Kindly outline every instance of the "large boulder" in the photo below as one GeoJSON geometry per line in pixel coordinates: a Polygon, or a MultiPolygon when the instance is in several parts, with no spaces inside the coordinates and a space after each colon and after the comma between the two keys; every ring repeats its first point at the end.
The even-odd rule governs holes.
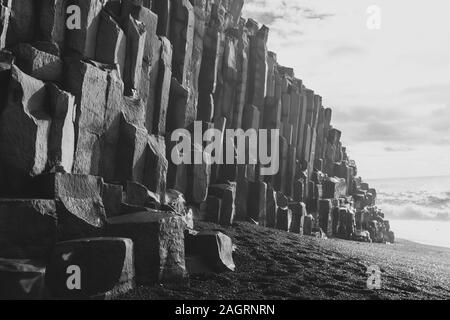
{"type": "Polygon", "coordinates": [[[90,238],[64,242],[61,242],[57,244],[50,260],[46,272],[46,283],[50,293],[53,298],[62,299],[75,299],[100,298],[105,299],[113,298],[125,293],[134,288],[134,266],[133,243],[130,239],[118,238],[90,238]]]}
{"type": "Polygon", "coordinates": [[[195,234],[188,234],[186,240],[186,254],[189,256],[197,256],[216,272],[235,271],[235,266],[232,255],[233,251],[233,246],[231,238],[224,234],[218,231],[203,231],[195,234]]]}
{"type": "Polygon", "coordinates": [[[46,298],[45,285],[45,268],[42,263],[30,260],[13,260],[0,258],[0,300],[40,300],[46,298]]]}
{"type": "Polygon", "coordinates": [[[0,257],[19,259],[29,258],[44,259],[48,257],[57,239],[57,222],[56,205],[54,200],[16,200],[0,199],[0,257]]]}
{"type": "Polygon", "coordinates": [[[186,276],[185,259],[184,234],[185,225],[181,217],[176,214],[154,210],[110,218],[107,222],[106,234],[110,236],[119,237],[124,237],[132,239],[134,244],[135,262],[135,267],[137,280],[141,283],[172,282],[178,282],[184,280],[186,276]]]}

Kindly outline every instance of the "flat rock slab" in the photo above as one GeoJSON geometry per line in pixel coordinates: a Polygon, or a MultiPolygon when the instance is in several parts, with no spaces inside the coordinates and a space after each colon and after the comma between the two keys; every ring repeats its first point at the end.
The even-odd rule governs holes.
{"type": "Polygon", "coordinates": [[[153,284],[159,282],[173,282],[184,280],[186,276],[185,259],[184,234],[184,223],[182,217],[175,214],[156,210],[149,210],[149,211],[114,217],[107,220],[106,233],[110,236],[126,237],[132,239],[134,243],[135,261],[136,276],[139,283],[153,284]]]}
{"type": "Polygon", "coordinates": [[[233,247],[231,238],[224,234],[218,231],[203,231],[196,234],[188,234],[186,241],[186,251],[188,256],[198,256],[211,268],[216,272],[235,271],[235,266],[232,255],[233,247]]]}
{"type": "Polygon", "coordinates": [[[45,296],[45,267],[43,267],[41,263],[29,260],[16,260],[0,258],[0,300],[26,300],[43,299],[45,296]]]}
{"type": "Polygon", "coordinates": [[[133,244],[132,240],[123,238],[90,238],[71,241],[57,243],[47,268],[46,277],[46,281],[49,291],[53,298],[64,299],[84,299],[88,298],[99,299],[103,298],[107,299],[112,298],[125,293],[134,288],[134,265],[133,244]]]}
{"type": "Polygon", "coordinates": [[[48,257],[53,247],[56,242],[57,230],[56,205],[54,200],[43,200],[17,199],[13,200],[5,199],[0,199],[0,257],[16,259],[33,258],[42,259],[48,257]]]}

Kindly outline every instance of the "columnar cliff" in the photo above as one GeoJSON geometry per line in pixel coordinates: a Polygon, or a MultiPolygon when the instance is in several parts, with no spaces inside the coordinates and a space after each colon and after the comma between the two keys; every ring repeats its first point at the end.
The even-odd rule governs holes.
{"type": "MultiPolygon", "coordinates": [[[[375,207],[376,191],[358,177],[356,164],[349,157],[341,141],[341,131],[332,126],[332,110],[322,105],[322,97],[296,76],[293,69],[279,64],[275,53],[268,51],[267,44],[270,29],[240,15],[245,0],[0,0],[0,257],[12,259],[37,259],[48,261],[48,277],[54,293],[65,294],[56,277],[51,276],[63,262],[60,258],[70,250],[93,256],[104,254],[113,262],[133,255],[137,279],[146,283],[185,278],[184,230],[192,227],[191,216],[228,226],[237,220],[253,221],[259,225],[301,234],[380,242],[393,241],[393,235],[381,212],[375,207]],[[176,164],[170,159],[176,144],[170,136],[178,128],[192,132],[200,124],[203,133],[210,128],[220,129],[223,134],[219,141],[225,145],[225,129],[279,129],[279,171],[273,176],[261,175],[261,164],[176,164]],[[89,241],[86,237],[111,237],[89,241]]],[[[192,141],[188,156],[215,156],[204,151],[205,141],[192,141]]],[[[131,273],[132,265],[119,263],[122,275],[131,273]]],[[[125,289],[121,286],[102,290],[114,293],[125,289]]]]}

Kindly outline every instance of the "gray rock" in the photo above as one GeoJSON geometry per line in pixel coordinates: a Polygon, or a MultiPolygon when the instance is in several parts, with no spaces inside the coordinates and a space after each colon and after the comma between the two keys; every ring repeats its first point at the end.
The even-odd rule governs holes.
{"type": "Polygon", "coordinates": [[[50,131],[48,151],[48,168],[52,171],[62,170],[69,173],[72,171],[75,145],[75,132],[74,128],[75,112],[74,98],[71,94],[60,89],[55,84],[48,84],[47,88],[49,97],[50,114],[52,118],[52,122],[50,131]]]}
{"type": "Polygon", "coordinates": [[[325,232],[328,237],[330,237],[333,235],[332,228],[332,205],[331,200],[327,199],[321,199],[323,200],[319,200],[319,206],[318,210],[319,216],[319,225],[321,229],[325,232]]]}
{"type": "Polygon", "coordinates": [[[112,184],[104,183],[102,190],[102,199],[105,209],[105,213],[107,218],[118,216],[122,213],[121,206],[123,199],[123,186],[121,185],[112,184]]]}
{"type": "Polygon", "coordinates": [[[203,231],[194,235],[188,234],[186,241],[186,251],[188,256],[198,256],[210,267],[217,272],[235,271],[236,267],[234,263],[232,254],[233,252],[233,246],[231,238],[224,234],[218,231],[203,231]]]}
{"type": "Polygon", "coordinates": [[[2,284],[0,287],[0,300],[41,300],[46,298],[45,283],[45,268],[42,262],[39,262],[31,260],[13,260],[0,258],[0,283],[2,284]]]}
{"type": "Polygon", "coordinates": [[[9,92],[9,84],[11,77],[11,69],[15,59],[14,55],[8,51],[0,51],[0,116],[6,104],[9,92]]]}
{"type": "Polygon", "coordinates": [[[58,243],[55,248],[50,259],[46,272],[46,283],[52,297],[59,299],[109,299],[114,298],[135,288],[134,277],[135,277],[134,268],[133,242],[129,239],[119,238],[88,238],[58,243]],[[76,280],[71,281],[71,276],[75,276],[75,272],[79,272],[80,280],[78,289],[76,280]],[[77,266],[79,270],[70,269],[71,266],[77,266]],[[69,285],[76,286],[73,290],[69,285]]]}
{"type": "Polygon", "coordinates": [[[75,150],[73,173],[100,175],[101,171],[100,165],[102,150],[101,138],[104,131],[105,117],[105,110],[107,101],[108,77],[108,73],[91,64],[76,60],[65,59],[66,67],[66,75],[65,79],[66,89],[75,96],[76,110],[75,130],[77,142],[75,150]]]}
{"type": "Polygon", "coordinates": [[[184,237],[184,223],[182,218],[172,213],[151,210],[146,212],[136,213],[108,219],[107,229],[106,233],[111,236],[126,237],[132,239],[134,244],[135,268],[137,281],[141,283],[172,282],[184,281],[186,277],[184,237]]]}
{"type": "Polygon", "coordinates": [[[31,196],[46,199],[55,199],[58,212],[58,240],[70,240],[82,237],[98,236],[102,231],[106,217],[101,195],[102,195],[103,179],[100,177],[84,175],[60,173],[42,175],[34,178],[30,184],[31,196]]]}
{"type": "Polygon", "coordinates": [[[266,205],[266,227],[271,228],[276,228],[277,224],[277,213],[278,209],[277,202],[277,194],[275,190],[273,188],[271,184],[267,184],[266,205]]]}
{"type": "Polygon", "coordinates": [[[29,42],[33,39],[35,32],[35,26],[37,7],[37,3],[33,1],[23,0],[13,0],[10,5],[11,11],[9,18],[9,20],[6,38],[6,43],[7,47],[13,47],[17,44],[23,42],[29,42]]]}
{"type": "Polygon", "coordinates": [[[145,25],[141,22],[129,16],[127,27],[127,33],[126,35],[127,45],[124,76],[125,90],[125,94],[129,96],[136,96],[141,78],[141,72],[144,54],[146,35],[145,25]]]}
{"type": "Polygon", "coordinates": [[[257,181],[255,182],[251,182],[249,187],[248,208],[248,214],[250,218],[257,222],[261,226],[266,226],[267,220],[267,212],[266,208],[267,196],[267,184],[263,182],[257,181]]]}
{"type": "Polygon", "coordinates": [[[100,13],[105,2],[104,0],[71,0],[71,5],[77,5],[81,10],[81,29],[66,30],[66,39],[65,44],[67,48],[84,57],[93,59],[95,56],[96,47],[98,30],[100,22],[100,13]]]}
{"type": "Polygon", "coordinates": [[[288,232],[291,230],[292,218],[292,210],[287,207],[278,207],[277,214],[277,229],[288,232]]]}
{"type": "Polygon", "coordinates": [[[166,151],[164,138],[160,136],[153,135],[149,135],[147,141],[146,151],[145,156],[145,169],[143,183],[149,190],[158,195],[162,203],[164,202],[164,198],[166,190],[166,185],[168,166],[168,162],[166,158],[166,151]]]}
{"type": "Polygon", "coordinates": [[[219,224],[220,222],[220,217],[221,211],[222,201],[220,198],[213,196],[208,196],[206,202],[206,208],[207,212],[206,213],[206,220],[213,223],[219,224]]]}
{"type": "Polygon", "coordinates": [[[152,117],[149,125],[151,124],[152,132],[157,134],[164,135],[166,131],[166,120],[169,103],[169,94],[171,89],[172,73],[172,54],[173,52],[171,42],[166,38],[161,38],[161,44],[158,65],[158,73],[155,85],[156,91],[154,108],[152,117]]]}
{"type": "Polygon", "coordinates": [[[110,15],[103,11],[101,14],[101,18],[98,33],[102,35],[97,39],[96,48],[96,59],[100,62],[107,64],[118,65],[118,69],[120,72],[121,77],[124,77],[125,63],[127,44],[127,40],[125,34],[122,30],[119,25],[110,15]]]}
{"type": "Polygon", "coordinates": [[[221,199],[221,203],[220,218],[219,223],[224,226],[229,226],[233,224],[235,215],[235,210],[236,188],[236,183],[228,183],[230,184],[225,184],[211,185],[209,188],[208,195],[216,197],[221,199]]]}
{"type": "Polygon", "coordinates": [[[28,258],[45,259],[48,257],[57,239],[57,224],[56,205],[54,200],[16,200],[0,199],[0,256],[5,258],[20,259],[28,258]]]}
{"type": "Polygon", "coordinates": [[[304,220],[306,215],[307,215],[306,206],[304,203],[300,202],[293,202],[289,204],[289,209],[291,209],[292,213],[292,221],[289,232],[296,233],[302,235],[303,235],[304,220]]]}
{"type": "Polygon", "coordinates": [[[63,48],[64,46],[66,23],[66,9],[68,4],[68,0],[40,0],[40,7],[39,28],[42,38],[46,41],[57,43],[60,48],[63,48]]]}
{"type": "Polygon", "coordinates": [[[12,65],[8,100],[0,118],[0,159],[6,167],[14,172],[16,178],[38,175],[44,171],[47,161],[48,143],[48,139],[51,123],[51,119],[46,110],[46,103],[47,95],[44,83],[23,73],[18,67],[12,65]]]}
{"type": "Polygon", "coordinates": [[[9,1],[3,1],[0,5],[0,49],[1,51],[4,47],[5,49],[6,42],[6,38],[9,24],[9,20],[11,13],[11,4],[12,0],[7,0],[9,1]]]}
{"type": "Polygon", "coordinates": [[[322,186],[323,194],[323,198],[328,199],[333,199],[333,198],[337,199],[341,197],[341,196],[345,196],[347,192],[347,188],[345,179],[335,178],[336,177],[332,178],[329,178],[323,182],[322,186]]]}
{"type": "Polygon", "coordinates": [[[151,208],[161,203],[161,199],[159,194],[156,194],[148,190],[145,186],[140,184],[136,182],[127,181],[126,191],[125,196],[125,202],[130,205],[141,207],[151,208]]]}
{"type": "Polygon", "coordinates": [[[193,49],[195,18],[193,6],[188,0],[172,0],[172,6],[171,10],[172,12],[169,38],[173,46],[172,69],[174,77],[183,85],[187,85],[190,78],[190,71],[193,49]]]}

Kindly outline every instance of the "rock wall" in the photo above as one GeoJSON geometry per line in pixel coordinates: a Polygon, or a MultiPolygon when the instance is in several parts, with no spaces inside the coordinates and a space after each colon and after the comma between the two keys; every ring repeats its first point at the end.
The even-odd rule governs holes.
{"type": "MultiPolygon", "coordinates": [[[[267,44],[270,29],[240,15],[245,0],[0,0],[0,215],[0,255],[8,257],[43,257],[56,242],[103,234],[111,223],[108,235],[129,236],[147,246],[134,227],[142,219],[143,228],[162,225],[153,237],[163,246],[180,245],[179,236],[171,234],[169,226],[182,231],[176,219],[187,220],[190,212],[196,217],[230,226],[235,220],[253,221],[261,225],[298,233],[334,236],[350,239],[382,241],[394,240],[388,224],[375,206],[376,192],[357,176],[357,165],[349,157],[341,141],[341,132],[332,126],[332,110],[322,105],[322,97],[294,74],[294,70],[279,64],[275,53],[268,51],[267,44]],[[174,145],[170,138],[176,128],[193,132],[198,120],[203,133],[207,128],[226,129],[279,129],[281,134],[278,142],[280,169],[275,176],[262,176],[260,164],[210,164],[176,165],[170,160],[174,145]],[[134,214],[144,211],[154,215],[153,219],[144,219],[134,214]],[[26,228],[14,233],[19,223],[26,228]]],[[[179,249],[169,261],[170,273],[156,267],[151,278],[184,274],[184,253],[179,249]]],[[[204,142],[192,142],[190,156],[202,155],[204,142]]]]}

